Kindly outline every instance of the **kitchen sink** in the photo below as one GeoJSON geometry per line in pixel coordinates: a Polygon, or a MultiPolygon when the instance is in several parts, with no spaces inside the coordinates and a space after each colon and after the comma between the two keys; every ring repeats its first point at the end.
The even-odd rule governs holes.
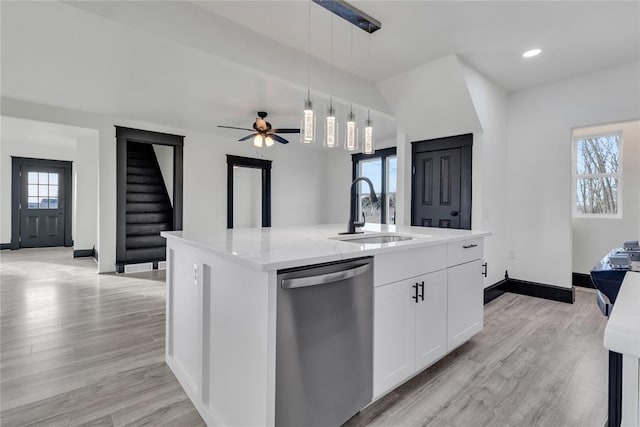
{"type": "Polygon", "coordinates": [[[414,236],[401,235],[395,234],[377,234],[375,235],[353,236],[347,236],[333,237],[330,239],[338,240],[350,243],[363,244],[379,244],[399,242],[403,241],[414,240],[418,238],[414,236]]]}
{"type": "Polygon", "coordinates": [[[402,236],[392,235],[384,235],[380,236],[373,236],[363,237],[345,240],[345,241],[350,242],[362,244],[370,243],[373,244],[378,244],[396,242],[410,240],[414,240],[415,237],[402,236]]]}

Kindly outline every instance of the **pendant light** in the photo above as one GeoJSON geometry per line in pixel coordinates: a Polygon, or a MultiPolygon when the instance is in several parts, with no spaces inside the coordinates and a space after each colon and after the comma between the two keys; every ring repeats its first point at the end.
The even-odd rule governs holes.
{"type": "Polygon", "coordinates": [[[375,150],[374,145],[374,139],[372,122],[370,116],[370,112],[368,111],[364,129],[363,146],[363,150],[364,154],[373,154],[375,150]]]}
{"type": "MultiPolygon", "coordinates": [[[[363,139],[363,150],[364,154],[372,154],[375,152],[374,141],[374,136],[372,123],[371,119],[370,110],[367,110],[367,119],[365,123],[363,139]]],[[[369,32],[368,41],[368,68],[371,69],[371,32],[369,32]]]]}
{"type": "Polygon", "coordinates": [[[356,125],[356,121],[352,106],[351,105],[350,111],[347,117],[345,133],[345,149],[348,151],[356,151],[358,148],[358,130],[356,125]]]}
{"type": "MultiPolygon", "coordinates": [[[[357,130],[355,115],[353,111],[353,105],[351,104],[345,127],[345,139],[344,148],[348,151],[354,151],[358,149],[358,128],[357,130]]],[[[350,71],[353,72],[353,27],[351,27],[350,32],[350,71]]]]}
{"type": "Polygon", "coordinates": [[[315,129],[316,121],[313,109],[313,105],[310,96],[310,39],[311,27],[310,29],[311,21],[311,0],[308,0],[308,27],[307,50],[307,79],[308,87],[307,98],[304,103],[304,107],[303,111],[300,136],[301,136],[301,142],[309,144],[313,142],[315,138],[315,129]]]}
{"type": "Polygon", "coordinates": [[[330,96],[330,103],[327,116],[325,120],[325,132],[323,145],[328,148],[336,148],[339,146],[338,137],[338,123],[336,119],[334,106],[333,105],[332,95],[334,74],[333,67],[333,15],[331,15],[331,27],[330,25],[331,33],[331,67],[332,65],[330,88],[331,93],[330,96]]]}

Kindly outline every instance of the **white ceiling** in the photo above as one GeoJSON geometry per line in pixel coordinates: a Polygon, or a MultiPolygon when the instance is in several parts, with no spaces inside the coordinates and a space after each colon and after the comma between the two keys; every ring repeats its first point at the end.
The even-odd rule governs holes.
{"type": "Polygon", "coordinates": [[[371,67],[368,63],[369,35],[353,26],[355,52],[352,61],[348,43],[352,27],[340,18],[334,18],[334,58],[331,62],[329,30],[332,14],[312,3],[311,62],[306,59],[307,11],[307,1],[262,1],[159,2],[155,1],[20,2],[0,1],[2,25],[2,96],[17,99],[178,128],[217,133],[225,137],[238,139],[242,132],[215,128],[219,124],[243,127],[250,126],[258,110],[267,110],[274,127],[296,127],[307,86],[306,69],[310,63],[312,93],[319,111],[325,110],[329,92],[338,100],[338,116],[344,116],[351,101],[361,119],[370,107],[374,113],[378,139],[394,140],[396,129],[389,108],[377,87],[365,79],[376,82],[454,52],[497,83],[512,91],[640,58],[640,2],[592,1],[437,2],[433,1],[355,1],[356,5],[382,22],[382,29],[371,36],[371,67]],[[540,57],[524,61],[520,56],[522,50],[540,45],[545,51],[540,57]]]}
{"type": "Polygon", "coordinates": [[[54,149],[75,150],[78,139],[89,138],[97,139],[97,131],[92,129],[57,124],[38,121],[1,116],[1,141],[8,143],[17,143],[24,145],[53,148],[54,149]]]}
{"type": "MultiPolygon", "coordinates": [[[[453,53],[457,54],[472,66],[507,90],[518,90],[640,59],[640,2],[635,1],[396,1],[351,0],[353,5],[382,22],[382,29],[371,35],[371,54],[369,58],[369,35],[338,17],[334,17],[334,65],[371,81],[379,81],[453,53]],[[523,59],[520,54],[533,47],[543,48],[543,54],[536,58],[523,59]],[[352,61],[350,42],[352,28],[354,52],[352,61]]],[[[196,1],[199,6],[285,45],[307,52],[308,1],[196,1]]],[[[331,64],[331,13],[316,4],[311,4],[311,55],[331,64]]]]}

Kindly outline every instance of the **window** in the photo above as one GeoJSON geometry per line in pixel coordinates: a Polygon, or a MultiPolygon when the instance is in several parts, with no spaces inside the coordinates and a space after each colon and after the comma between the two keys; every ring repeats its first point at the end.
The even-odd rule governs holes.
{"type": "Polygon", "coordinates": [[[358,183],[356,200],[351,201],[357,204],[357,218],[361,220],[363,213],[368,223],[396,224],[396,198],[397,166],[396,147],[386,149],[376,150],[374,154],[367,155],[363,154],[356,154],[352,155],[353,163],[353,179],[359,176],[365,176],[371,180],[379,200],[375,203],[371,203],[369,195],[369,186],[363,182],[358,183]]]}
{"type": "Polygon", "coordinates": [[[34,172],[28,172],[28,209],[58,209],[59,186],[58,183],[58,173],[34,172]]]}
{"type": "Polygon", "coordinates": [[[583,217],[622,217],[622,138],[621,132],[610,133],[595,135],[574,137],[573,144],[573,171],[574,177],[573,184],[574,216],[583,217]]]}

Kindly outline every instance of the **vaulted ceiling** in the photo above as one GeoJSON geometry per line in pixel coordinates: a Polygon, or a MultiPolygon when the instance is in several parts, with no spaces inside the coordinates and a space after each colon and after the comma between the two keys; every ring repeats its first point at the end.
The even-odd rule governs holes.
{"type": "Polygon", "coordinates": [[[2,1],[2,96],[176,127],[218,133],[234,138],[237,133],[217,129],[215,125],[249,126],[258,110],[268,110],[273,123],[288,128],[299,124],[299,111],[309,83],[319,106],[324,109],[330,94],[338,101],[338,114],[344,114],[352,102],[361,118],[368,108],[375,112],[381,138],[395,138],[393,114],[377,85],[380,81],[454,53],[506,90],[518,90],[640,59],[640,1],[598,1],[353,1],[358,8],[382,21],[382,29],[371,36],[336,17],[333,21],[333,60],[331,53],[331,13],[311,3],[311,59],[307,56],[308,1],[208,1],[204,2],[104,1],[28,2],[2,1]],[[543,54],[527,61],[520,56],[523,50],[536,46],[544,48],[543,54]],[[353,34],[353,55],[349,43],[353,34]]]}

